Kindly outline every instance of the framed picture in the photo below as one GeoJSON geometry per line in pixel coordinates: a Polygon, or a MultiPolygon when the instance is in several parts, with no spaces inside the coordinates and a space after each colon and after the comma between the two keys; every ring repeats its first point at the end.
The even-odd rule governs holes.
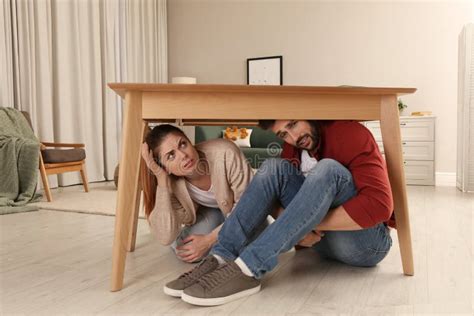
{"type": "Polygon", "coordinates": [[[251,58],[247,59],[247,85],[283,85],[282,56],[271,56],[269,57],[265,57],[251,58]]]}

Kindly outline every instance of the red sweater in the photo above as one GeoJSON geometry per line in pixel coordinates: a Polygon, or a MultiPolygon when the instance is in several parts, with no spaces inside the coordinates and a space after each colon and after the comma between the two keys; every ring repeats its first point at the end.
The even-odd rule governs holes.
{"type": "MultiPolygon", "coordinates": [[[[310,154],[318,160],[326,158],[334,159],[343,165],[351,172],[354,183],[358,191],[357,195],[343,204],[344,209],[357,224],[364,228],[371,227],[379,223],[388,221],[392,215],[393,207],[392,194],[385,162],[373,137],[369,130],[359,123],[354,121],[320,121],[321,131],[321,141],[315,153],[310,154]]],[[[284,142],[281,158],[291,160],[298,168],[300,164],[301,150],[284,142]]]]}

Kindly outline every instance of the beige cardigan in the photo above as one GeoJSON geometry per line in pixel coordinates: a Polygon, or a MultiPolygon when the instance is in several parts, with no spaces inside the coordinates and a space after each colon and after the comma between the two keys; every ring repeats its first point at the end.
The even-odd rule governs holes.
{"type": "MultiPolygon", "coordinates": [[[[253,175],[253,170],[238,147],[233,142],[223,139],[214,139],[195,145],[196,149],[204,155],[208,162],[211,179],[215,192],[214,192],[220,209],[225,216],[229,215],[240,198],[250,181],[253,175]]],[[[170,183],[170,188],[157,187],[155,206],[148,218],[151,232],[156,236],[160,243],[167,245],[171,244],[177,237],[182,229],[182,225],[191,225],[195,223],[196,219],[196,210],[198,206],[191,198],[186,187],[184,178],[171,176],[170,183]]]]}

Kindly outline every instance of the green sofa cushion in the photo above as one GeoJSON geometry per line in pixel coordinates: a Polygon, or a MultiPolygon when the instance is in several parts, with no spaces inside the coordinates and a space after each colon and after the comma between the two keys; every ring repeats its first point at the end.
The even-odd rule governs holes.
{"type": "Polygon", "coordinates": [[[271,149],[263,148],[241,148],[242,151],[252,167],[253,168],[258,169],[263,162],[268,158],[277,158],[281,156],[281,153],[282,149],[280,148],[274,148],[272,147],[271,149]]]}
{"type": "MultiPolygon", "coordinates": [[[[263,130],[261,128],[254,126],[242,126],[253,130],[250,138],[251,148],[241,148],[241,149],[253,168],[258,168],[265,159],[272,157],[280,157],[283,141],[272,132],[263,130]]],[[[218,138],[222,138],[222,131],[225,130],[226,126],[196,126],[195,131],[195,143],[199,143],[208,140],[218,138]]]]}

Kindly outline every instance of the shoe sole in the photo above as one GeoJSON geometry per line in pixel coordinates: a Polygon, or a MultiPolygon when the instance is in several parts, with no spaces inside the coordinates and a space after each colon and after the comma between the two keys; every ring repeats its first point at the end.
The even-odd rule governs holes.
{"type": "Polygon", "coordinates": [[[213,298],[199,298],[188,295],[183,292],[181,296],[182,300],[190,304],[201,306],[213,306],[225,304],[238,299],[248,296],[252,295],[260,291],[261,285],[256,286],[258,287],[253,288],[233,294],[225,297],[213,298]]]}
{"type": "Polygon", "coordinates": [[[170,296],[175,297],[181,297],[183,293],[183,290],[177,290],[169,288],[166,286],[164,286],[163,289],[164,293],[170,296]]]}

